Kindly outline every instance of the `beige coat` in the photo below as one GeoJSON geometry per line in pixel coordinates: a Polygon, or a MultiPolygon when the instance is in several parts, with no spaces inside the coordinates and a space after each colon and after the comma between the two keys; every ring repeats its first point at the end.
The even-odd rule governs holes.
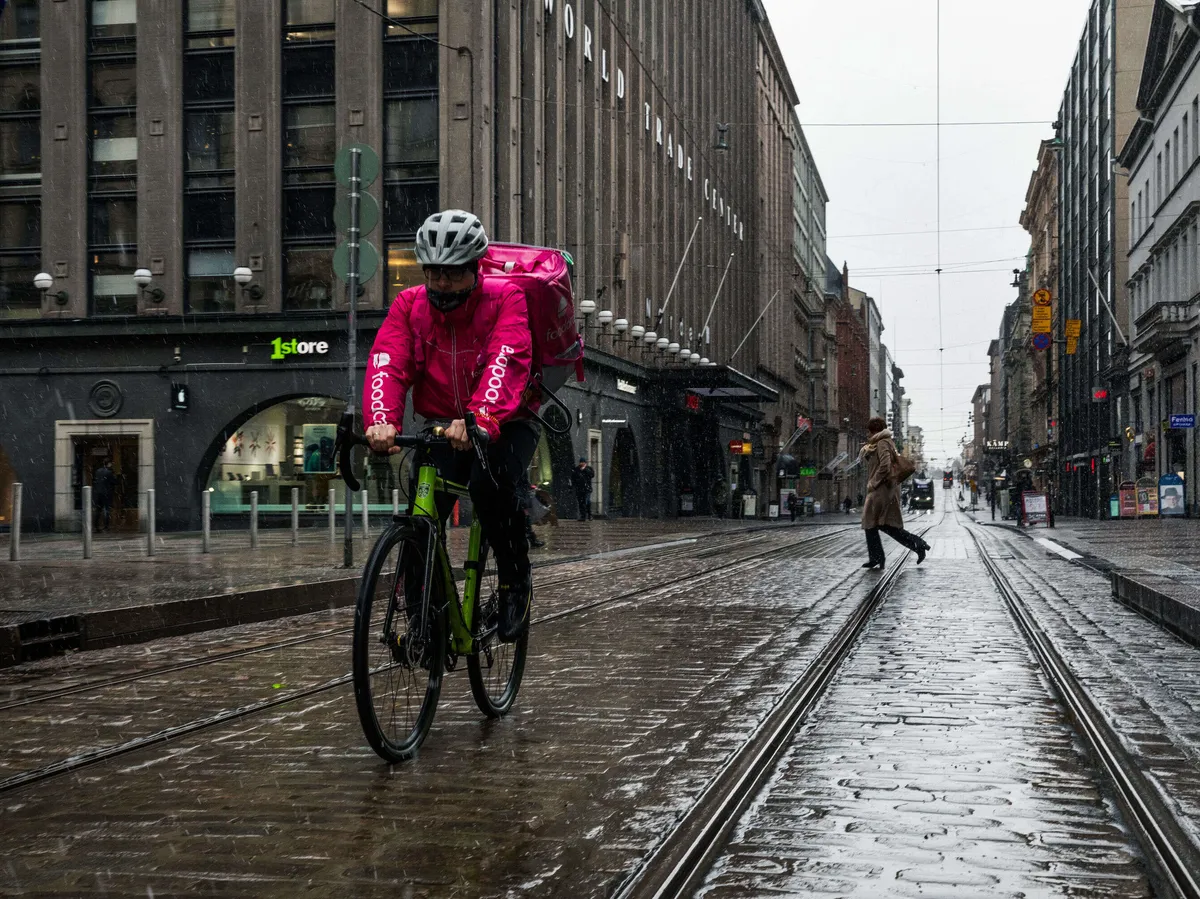
{"type": "Polygon", "coordinates": [[[860,455],[866,465],[868,474],[867,493],[862,512],[862,528],[869,529],[889,526],[903,529],[903,520],[900,502],[900,486],[892,481],[893,466],[898,455],[890,430],[885,429],[872,436],[860,451],[860,455]]]}

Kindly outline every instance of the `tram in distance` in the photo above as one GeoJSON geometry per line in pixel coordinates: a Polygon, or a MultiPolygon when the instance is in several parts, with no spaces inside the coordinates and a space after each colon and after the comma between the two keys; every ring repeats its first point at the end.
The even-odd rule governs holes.
{"type": "Polygon", "coordinates": [[[913,510],[934,510],[934,488],[932,478],[914,478],[908,507],[913,510]]]}
{"type": "Polygon", "coordinates": [[[944,489],[952,489],[954,477],[952,470],[944,470],[943,475],[943,485],[944,489]]]}

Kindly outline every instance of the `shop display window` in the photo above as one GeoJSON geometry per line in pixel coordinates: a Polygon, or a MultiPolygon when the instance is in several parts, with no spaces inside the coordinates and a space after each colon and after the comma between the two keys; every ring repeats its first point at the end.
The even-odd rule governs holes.
{"type": "MultiPolygon", "coordinates": [[[[244,514],[250,510],[251,493],[257,490],[259,513],[291,513],[291,488],[299,489],[300,512],[327,514],[329,489],[334,488],[339,515],[346,494],[334,450],[337,423],[346,405],[341,399],[314,396],[289,399],[259,412],[228,435],[207,478],[213,514],[244,514]]],[[[364,451],[356,450],[356,475],[367,492],[372,513],[388,513],[393,508],[392,491],[399,488],[401,507],[407,505],[407,454],[366,458],[364,451]]]]}

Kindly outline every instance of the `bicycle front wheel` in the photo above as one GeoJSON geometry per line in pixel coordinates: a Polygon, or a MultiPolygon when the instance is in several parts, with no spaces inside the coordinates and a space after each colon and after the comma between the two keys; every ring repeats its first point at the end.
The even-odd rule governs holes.
{"type": "Polygon", "coordinates": [[[485,542],[481,548],[480,569],[481,575],[474,630],[475,652],[467,657],[467,668],[473,697],[479,709],[488,717],[497,718],[507,714],[515,701],[523,676],[528,646],[529,631],[513,644],[500,642],[495,631],[499,617],[498,580],[495,569],[487,570],[488,548],[485,542]]]}
{"type": "Polygon", "coordinates": [[[446,617],[440,581],[435,577],[426,604],[421,600],[426,558],[426,539],[410,525],[393,525],[379,537],[367,562],[359,585],[354,626],[352,670],[358,714],[369,745],[385,760],[393,763],[407,760],[416,754],[432,723],[440,693],[446,650],[446,617]]]}

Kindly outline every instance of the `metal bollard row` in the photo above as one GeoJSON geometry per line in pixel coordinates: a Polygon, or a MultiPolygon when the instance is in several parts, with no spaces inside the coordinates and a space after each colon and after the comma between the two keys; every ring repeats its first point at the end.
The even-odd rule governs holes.
{"type": "Polygon", "coordinates": [[[91,485],[84,485],[81,492],[81,516],[83,551],[83,559],[92,559],[93,528],[92,501],[92,489],[91,485]]]}
{"type": "Polygon", "coordinates": [[[20,548],[22,513],[22,501],[23,487],[22,483],[18,482],[12,485],[12,523],[10,535],[10,561],[20,561],[20,548]]]}
{"type": "Polygon", "coordinates": [[[252,549],[258,548],[258,490],[251,491],[250,498],[250,545],[252,549]]]}

